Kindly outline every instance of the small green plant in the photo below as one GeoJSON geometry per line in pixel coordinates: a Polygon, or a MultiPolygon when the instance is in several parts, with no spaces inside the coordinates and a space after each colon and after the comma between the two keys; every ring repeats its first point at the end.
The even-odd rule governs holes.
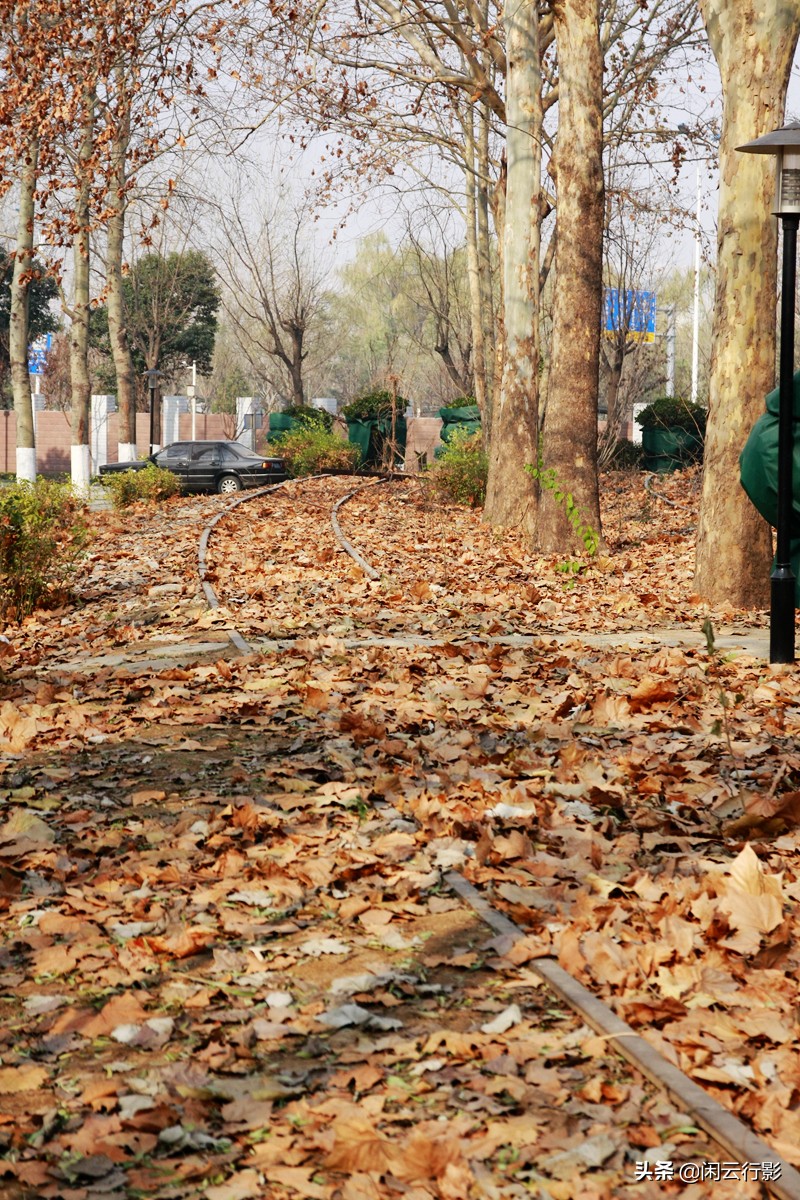
{"type": "Polygon", "coordinates": [[[16,483],[0,492],[0,616],[18,621],[46,602],[62,603],[89,539],[86,505],[67,486],[38,478],[35,483],[16,483]]]}
{"type": "Polygon", "coordinates": [[[655,400],[640,411],[635,419],[642,429],[683,429],[697,433],[700,437],[704,436],[707,413],[704,408],[681,397],[665,396],[655,400]]]}
{"type": "Polygon", "coordinates": [[[445,499],[460,504],[478,507],[484,503],[486,492],[488,469],[488,457],[484,448],[481,434],[456,429],[440,456],[429,470],[428,475],[437,493],[445,499]]]}
{"type": "Polygon", "coordinates": [[[576,505],[572,493],[568,491],[560,479],[555,468],[545,468],[540,450],[537,465],[527,464],[525,469],[533,478],[539,481],[541,487],[550,492],[557,503],[563,505],[569,522],[578,538],[583,544],[588,554],[593,555],[597,552],[600,540],[600,534],[586,519],[585,511],[576,505]]]}
{"type": "Polygon", "coordinates": [[[165,469],[157,467],[154,463],[148,463],[144,468],[112,474],[104,477],[105,484],[109,491],[114,508],[119,510],[141,501],[151,503],[161,502],[179,493],[181,489],[180,481],[176,475],[165,469]]]}
{"type": "Polygon", "coordinates": [[[272,443],[272,450],[284,459],[288,474],[293,477],[305,476],[330,471],[349,473],[357,470],[360,459],[360,452],[357,446],[344,440],[324,427],[323,423],[300,418],[301,424],[296,428],[282,435],[272,443]]]}

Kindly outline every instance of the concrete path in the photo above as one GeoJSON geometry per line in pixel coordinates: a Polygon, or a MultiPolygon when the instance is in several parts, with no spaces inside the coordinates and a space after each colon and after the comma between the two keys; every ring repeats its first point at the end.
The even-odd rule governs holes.
{"type": "MultiPolygon", "coordinates": [[[[373,646],[404,649],[473,643],[482,639],[487,644],[520,648],[537,646],[542,640],[568,644],[580,643],[588,647],[653,654],[665,646],[706,652],[706,640],[702,631],[687,626],[668,629],[645,631],[615,631],[597,634],[543,630],[539,635],[511,635],[481,639],[479,635],[454,633],[448,637],[414,636],[361,637],[340,639],[345,650],[356,650],[373,646]]],[[[136,643],[128,650],[77,659],[53,668],[58,671],[76,672],[109,668],[133,674],[153,672],[205,660],[214,661],[250,652],[274,654],[291,648],[296,639],[252,639],[248,644],[233,630],[220,630],[220,639],[207,641],[157,642],[136,643]]],[[[738,630],[718,633],[715,638],[716,647],[724,654],[743,655],[767,662],[769,654],[769,632],[767,628],[748,627],[738,630]]]]}

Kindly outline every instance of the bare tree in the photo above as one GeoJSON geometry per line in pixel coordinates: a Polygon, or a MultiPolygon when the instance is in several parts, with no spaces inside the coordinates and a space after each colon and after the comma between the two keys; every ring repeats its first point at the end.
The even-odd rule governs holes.
{"type": "Polygon", "coordinates": [[[454,244],[452,227],[454,210],[427,206],[406,217],[406,239],[415,270],[407,276],[414,289],[409,291],[410,297],[429,319],[433,334],[433,349],[440,358],[451,382],[460,396],[475,396],[475,373],[473,361],[473,339],[474,327],[471,321],[468,270],[468,256],[465,244],[454,244]]]}
{"type": "Polygon", "coordinates": [[[326,319],[326,283],[330,270],[314,250],[310,231],[313,218],[304,204],[287,202],[279,195],[269,208],[258,210],[254,221],[244,215],[247,206],[240,196],[221,217],[223,240],[219,253],[220,268],[227,286],[225,305],[227,315],[251,368],[258,374],[269,363],[279,391],[287,395],[295,406],[306,404],[308,361],[315,340],[324,330],[326,319]]]}

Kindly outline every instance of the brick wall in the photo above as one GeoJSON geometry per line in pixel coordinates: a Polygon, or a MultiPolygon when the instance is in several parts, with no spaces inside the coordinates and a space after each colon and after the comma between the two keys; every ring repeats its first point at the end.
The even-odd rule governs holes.
{"type": "MultiPolygon", "coordinates": [[[[36,414],[37,469],[43,475],[68,474],[71,466],[71,432],[69,415],[60,412],[42,411],[36,414]]],[[[416,472],[421,455],[427,456],[428,463],[433,463],[433,449],[441,443],[439,435],[442,424],[440,418],[412,418],[408,423],[406,459],[407,470],[416,472]]],[[[16,473],[16,418],[13,411],[0,411],[0,472],[16,473]]],[[[198,413],[196,417],[196,436],[198,440],[231,440],[233,436],[232,419],[224,414],[198,413]]],[[[136,413],[136,435],[137,455],[141,457],[149,452],[149,413],[136,413]]],[[[107,416],[108,434],[107,454],[109,463],[118,461],[119,418],[117,412],[107,416]]],[[[180,440],[190,440],[192,429],[191,413],[180,414],[180,440]]]]}
{"type": "Polygon", "coordinates": [[[418,471],[421,459],[426,459],[428,466],[434,462],[434,449],[441,444],[440,432],[443,422],[439,417],[416,417],[409,420],[407,430],[406,457],[406,471],[414,473],[418,471]]]}

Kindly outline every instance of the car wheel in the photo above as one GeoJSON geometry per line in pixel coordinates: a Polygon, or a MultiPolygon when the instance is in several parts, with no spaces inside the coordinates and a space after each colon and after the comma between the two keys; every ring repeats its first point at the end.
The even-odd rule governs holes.
{"type": "Polygon", "coordinates": [[[234,475],[225,475],[219,479],[217,486],[217,492],[220,494],[230,494],[238,492],[242,489],[242,484],[238,477],[234,475]]]}

